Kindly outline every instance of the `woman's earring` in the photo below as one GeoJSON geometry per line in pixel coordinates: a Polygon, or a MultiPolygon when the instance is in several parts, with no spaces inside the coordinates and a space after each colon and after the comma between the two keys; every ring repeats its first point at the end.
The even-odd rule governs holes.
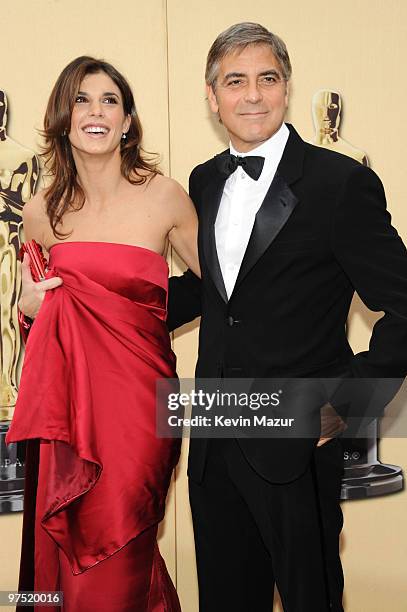
{"type": "Polygon", "coordinates": [[[127,134],[125,133],[122,134],[122,139],[126,140],[125,139],[127,138],[127,134]]]}

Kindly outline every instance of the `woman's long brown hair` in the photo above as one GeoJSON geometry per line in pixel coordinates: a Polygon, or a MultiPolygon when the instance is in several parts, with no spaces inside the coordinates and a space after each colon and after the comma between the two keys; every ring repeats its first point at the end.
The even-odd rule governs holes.
{"type": "Polygon", "coordinates": [[[66,238],[69,234],[64,234],[56,229],[66,211],[70,209],[78,210],[82,208],[85,202],[85,194],[77,179],[77,173],[69,139],[67,135],[70,131],[72,112],[81,83],[86,75],[103,72],[109,76],[121,91],[124,113],[132,118],[125,140],[121,140],[121,173],[131,184],[141,184],[157,174],[161,174],[155,157],[149,157],[141,147],[142,127],[135,108],[134,98],[128,82],[110,63],[87,56],[81,56],[69,63],[61,73],[51,93],[45,114],[43,135],[45,142],[42,153],[45,163],[46,175],[52,178],[51,184],[45,191],[46,209],[54,235],[58,239],[66,238]],[[147,174],[138,172],[138,170],[147,171],[147,174]]]}

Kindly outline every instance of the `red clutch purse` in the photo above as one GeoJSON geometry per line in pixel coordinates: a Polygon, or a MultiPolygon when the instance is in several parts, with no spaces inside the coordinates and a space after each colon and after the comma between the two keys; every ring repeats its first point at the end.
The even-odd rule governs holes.
{"type": "MultiPolygon", "coordinates": [[[[35,282],[38,282],[45,279],[48,269],[48,265],[43,253],[42,248],[34,239],[30,241],[22,244],[19,253],[20,260],[22,261],[25,253],[28,254],[30,261],[30,269],[32,277],[35,282]]],[[[20,330],[24,343],[26,343],[29,331],[32,325],[33,321],[18,309],[18,319],[20,330]]]]}

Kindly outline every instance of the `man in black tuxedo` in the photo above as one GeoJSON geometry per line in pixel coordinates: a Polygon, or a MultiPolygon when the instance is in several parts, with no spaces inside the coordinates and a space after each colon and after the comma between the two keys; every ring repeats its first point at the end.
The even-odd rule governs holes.
{"type": "MultiPolygon", "coordinates": [[[[191,439],[188,473],[196,546],[201,612],[267,612],[272,609],[273,587],[276,582],[286,612],[342,611],[343,576],[339,555],[339,536],[343,520],[339,503],[343,462],[339,436],[349,412],[348,381],[352,378],[405,377],[407,370],[407,254],[387,212],[383,186],[374,172],[348,157],[305,143],[291,125],[285,124],[291,66],[285,43],[259,24],[245,23],[233,26],[218,36],[209,51],[206,73],[208,101],[229,134],[231,149],[196,167],[190,175],[190,194],[199,215],[199,247],[202,282],[189,271],[170,280],[169,326],[172,330],[201,314],[199,353],[196,374],[198,378],[344,377],[329,403],[339,414],[321,428],[320,439],[191,439]],[[369,351],[353,355],[346,336],[346,321],[355,289],[369,309],[385,312],[373,329],[369,351]]],[[[370,386],[358,398],[368,403],[370,386]]]]}

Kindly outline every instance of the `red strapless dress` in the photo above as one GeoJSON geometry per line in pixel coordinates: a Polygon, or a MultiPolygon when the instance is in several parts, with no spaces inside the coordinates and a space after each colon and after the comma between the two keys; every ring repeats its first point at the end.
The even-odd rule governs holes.
{"type": "MultiPolygon", "coordinates": [[[[64,612],[172,612],[180,610],[177,596],[156,543],[157,526],[164,516],[165,500],[173,469],[179,458],[180,440],[156,437],[156,402],[155,385],[158,378],[175,378],[175,359],[166,325],[168,266],[163,256],[145,248],[105,242],[68,242],[55,244],[50,250],[50,267],[64,281],[62,286],[47,293],[28,340],[17,404],[6,442],[40,439],[38,477],[33,477],[35,465],[27,464],[27,495],[24,521],[20,588],[30,588],[30,565],[35,571],[34,590],[64,590],[64,612]]],[[[29,452],[33,452],[35,442],[29,442],[29,452]]]]}

